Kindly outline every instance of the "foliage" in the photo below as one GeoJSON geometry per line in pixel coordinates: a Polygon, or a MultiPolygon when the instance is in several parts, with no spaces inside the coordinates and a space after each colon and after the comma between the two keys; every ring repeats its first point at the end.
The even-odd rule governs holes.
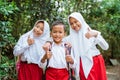
{"type": "Polygon", "coordinates": [[[11,31],[12,33],[12,25],[11,20],[13,19],[9,16],[13,15],[16,10],[18,10],[18,9],[15,4],[14,2],[8,3],[10,2],[6,2],[0,1],[0,18],[1,16],[0,21],[0,29],[1,27],[0,32],[0,80],[2,79],[3,80],[12,80],[11,78],[15,77],[15,74],[13,72],[14,68],[14,64],[13,60],[15,59],[9,60],[9,59],[13,58],[12,54],[13,48],[12,44],[13,46],[15,42],[14,40],[16,39],[12,36],[11,31]]]}
{"type": "MultiPolygon", "coordinates": [[[[119,25],[120,21],[120,3],[119,5],[120,1],[118,0],[102,0],[101,2],[96,0],[91,0],[83,1],[77,0],[79,1],[75,3],[78,5],[75,5],[75,11],[81,12],[84,17],[85,18],[87,23],[89,24],[91,28],[96,29],[100,31],[101,31],[102,34],[104,38],[108,41],[109,45],[110,46],[108,52],[107,50],[107,53],[110,53],[108,54],[102,54],[104,55],[108,55],[112,58],[119,58],[120,56],[120,49],[119,51],[120,45],[117,44],[120,44],[120,35],[119,37],[120,33],[120,23],[119,25]]],[[[104,53],[106,53],[106,52],[106,51],[100,50],[104,53]]]]}
{"type": "Polygon", "coordinates": [[[9,79],[10,80],[14,79],[16,75],[15,68],[15,59],[12,52],[13,52],[13,48],[16,43],[21,35],[33,28],[33,26],[36,20],[42,19],[48,21],[49,24],[51,25],[52,22],[58,19],[62,20],[66,25],[67,27],[67,34],[69,34],[68,20],[67,21],[68,16],[70,13],[75,11],[80,12],[84,17],[86,21],[90,26],[93,29],[100,30],[103,36],[108,42],[110,47],[109,50],[105,51],[101,50],[102,53],[106,53],[108,54],[104,54],[106,59],[110,58],[108,57],[116,58],[120,58],[120,49],[119,51],[120,45],[120,23],[120,1],[118,0],[104,0],[100,1],[96,0],[53,0],[24,0],[26,1],[20,0],[0,0],[0,45],[0,79],[5,80],[9,79]]]}
{"type": "Polygon", "coordinates": [[[15,67],[14,68],[15,64],[14,61],[15,63],[14,59],[12,60],[11,60],[7,57],[3,57],[2,55],[2,61],[0,67],[0,80],[12,80],[16,79],[16,75],[15,72],[16,74],[15,67]]]}
{"type": "Polygon", "coordinates": [[[120,23],[119,25],[120,21],[120,3],[119,5],[120,1],[118,0],[114,0],[108,1],[110,0],[106,0],[104,1],[103,1],[102,5],[104,9],[102,10],[104,10],[104,14],[103,18],[105,21],[104,22],[104,26],[106,26],[106,31],[108,32],[105,32],[109,34],[107,36],[109,42],[111,54],[112,59],[113,58],[119,58],[120,56],[120,49],[119,51],[120,45],[117,44],[120,44],[120,40],[119,42],[120,39],[120,35],[119,37],[120,33],[120,23]]]}

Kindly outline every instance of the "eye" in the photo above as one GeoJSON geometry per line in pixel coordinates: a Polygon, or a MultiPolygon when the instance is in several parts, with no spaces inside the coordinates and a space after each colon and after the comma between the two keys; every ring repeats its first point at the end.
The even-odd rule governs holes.
{"type": "Polygon", "coordinates": [[[41,28],[39,29],[42,31],[45,29],[41,28]]]}
{"type": "Polygon", "coordinates": [[[39,28],[39,26],[35,26],[38,28],[39,28]]]}
{"type": "Polygon", "coordinates": [[[56,31],[53,31],[53,33],[56,33],[56,31]]]}
{"type": "Polygon", "coordinates": [[[62,31],[58,32],[61,33],[62,33],[62,31]]]}
{"type": "Polygon", "coordinates": [[[70,23],[71,26],[73,23],[70,23]]]}

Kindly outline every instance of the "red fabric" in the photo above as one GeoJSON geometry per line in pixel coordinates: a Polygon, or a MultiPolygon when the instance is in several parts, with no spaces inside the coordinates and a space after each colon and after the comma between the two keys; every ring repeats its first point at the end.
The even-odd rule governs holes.
{"type": "Polygon", "coordinates": [[[33,63],[29,64],[25,63],[26,62],[22,62],[21,61],[20,66],[18,73],[18,80],[42,80],[43,70],[36,64],[31,64],[33,63]]]}
{"type": "Polygon", "coordinates": [[[103,55],[99,55],[94,57],[93,58],[93,66],[91,70],[87,79],[86,79],[83,71],[81,59],[80,62],[80,79],[83,80],[107,80],[106,71],[104,60],[102,56],[103,55]]]}
{"type": "Polygon", "coordinates": [[[46,80],[68,80],[68,73],[67,69],[60,69],[52,68],[48,68],[46,71],[46,80]]]}

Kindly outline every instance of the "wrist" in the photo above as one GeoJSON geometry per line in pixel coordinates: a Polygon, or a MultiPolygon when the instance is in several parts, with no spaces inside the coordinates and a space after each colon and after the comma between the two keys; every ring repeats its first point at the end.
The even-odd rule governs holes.
{"type": "Polygon", "coordinates": [[[46,43],[50,43],[51,45],[52,41],[46,41],[46,43]]]}
{"type": "Polygon", "coordinates": [[[74,61],[72,59],[70,63],[73,64],[74,64],[74,61]]]}
{"type": "Polygon", "coordinates": [[[94,35],[94,37],[97,37],[98,33],[99,32],[95,32],[94,35]]]}
{"type": "Polygon", "coordinates": [[[43,57],[41,60],[42,63],[45,63],[46,59],[43,57]]]}

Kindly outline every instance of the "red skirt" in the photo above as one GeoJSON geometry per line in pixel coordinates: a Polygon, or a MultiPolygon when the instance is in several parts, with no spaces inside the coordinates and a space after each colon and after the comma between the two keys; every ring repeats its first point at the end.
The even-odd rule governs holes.
{"type": "Polygon", "coordinates": [[[32,64],[27,64],[27,62],[20,62],[20,67],[18,71],[18,80],[42,80],[43,70],[36,64],[30,63],[32,64]]]}
{"type": "Polygon", "coordinates": [[[46,80],[68,80],[68,72],[66,68],[62,69],[50,68],[49,67],[46,71],[46,80]]]}
{"type": "Polygon", "coordinates": [[[80,71],[79,75],[81,80],[107,80],[106,71],[104,60],[102,56],[103,55],[100,55],[93,57],[93,66],[89,74],[87,79],[86,79],[83,71],[81,59],[80,62],[80,71]]]}

